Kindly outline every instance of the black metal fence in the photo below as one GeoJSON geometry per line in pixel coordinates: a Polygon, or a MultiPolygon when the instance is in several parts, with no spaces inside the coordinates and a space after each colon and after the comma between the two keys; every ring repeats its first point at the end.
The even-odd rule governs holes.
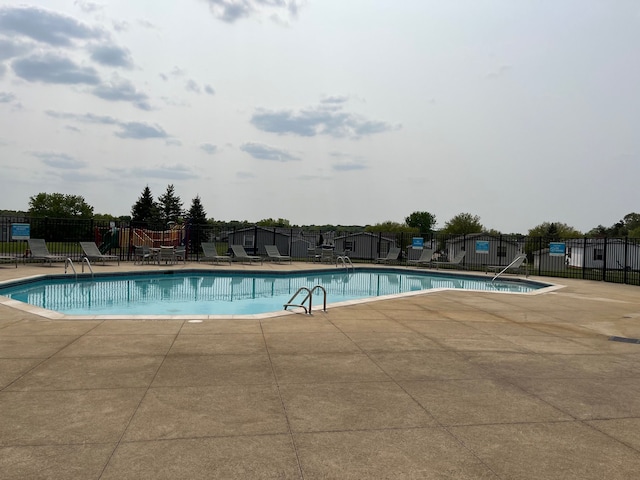
{"type": "Polygon", "coordinates": [[[464,257],[454,268],[476,271],[487,271],[489,267],[507,266],[520,253],[527,253],[526,271],[535,275],[593,280],[640,285],[640,238],[585,237],[557,240],[539,237],[477,234],[463,235],[423,234],[340,231],[307,231],[295,228],[274,228],[251,226],[246,228],[201,226],[185,224],[162,230],[151,230],[144,225],[126,222],[118,223],[104,221],[18,217],[0,217],[0,256],[20,256],[29,262],[28,242],[11,238],[16,225],[29,225],[30,238],[44,238],[51,254],[66,256],[77,262],[83,256],[79,241],[94,241],[103,253],[115,254],[124,261],[133,259],[134,246],[183,245],[187,247],[188,260],[197,261],[202,257],[201,242],[215,242],[219,253],[226,253],[232,244],[243,245],[248,254],[266,256],[265,245],[276,245],[282,255],[288,255],[299,261],[316,261],[319,249],[328,250],[337,255],[347,253],[353,263],[371,263],[385,258],[392,247],[401,248],[398,257],[388,263],[403,265],[419,256],[423,249],[433,249],[433,258],[439,262],[449,261],[464,252],[464,257]],[[416,248],[420,242],[423,248],[416,248]]]}

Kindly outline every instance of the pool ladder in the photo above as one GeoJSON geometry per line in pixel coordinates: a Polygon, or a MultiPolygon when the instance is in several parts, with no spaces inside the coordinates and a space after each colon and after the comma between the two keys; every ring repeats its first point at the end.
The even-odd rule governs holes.
{"type": "Polygon", "coordinates": [[[307,287],[300,287],[296,292],[286,304],[284,304],[284,310],[287,310],[287,307],[291,306],[294,307],[299,307],[304,309],[306,314],[311,314],[312,308],[312,303],[313,295],[316,290],[321,290],[323,293],[323,311],[327,312],[326,311],[327,295],[326,289],[320,285],[317,285],[310,289],[307,287]],[[306,295],[303,300],[299,303],[293,303],[294,299],[303,292],[306,292],[306,295]],[[308,300],[308,310],[305,304],[308,300]]]}
{"type": "MultiPolygon", "coordinates": [[[[65,261],[64,272],[67,273],[68,267],[70,267],[74,274],[76,279],[77,279],[77,273],[74,266],[72,259],[68,256],[65,261]]],[[[91,266],[89,259],[85,256],[82,260],[82,273],[84,273],[84,263],[86,262],[88,268],[91,273],[92,278],[94,277],[94,273],[91,266]]]]}
{"type": "Polygon", "coordinates": [[[351,269],[355,270],[355,268],[351,260],[347,254],[345,253],[346,254],[336,257],[336,267],[338,267],[338,264],[341,262],[344,268],[348,270],[348,268],[353,268],[351,269]]]}

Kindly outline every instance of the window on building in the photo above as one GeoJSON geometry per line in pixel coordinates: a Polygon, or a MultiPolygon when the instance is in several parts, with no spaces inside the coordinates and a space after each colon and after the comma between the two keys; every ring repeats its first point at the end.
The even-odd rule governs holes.
{"type": "Polygon", "coordinates": [[[243,246],[246,248],[253,248],[254,246],[254,236],[252,235],[244,235],[243,238],[243,246]]]}

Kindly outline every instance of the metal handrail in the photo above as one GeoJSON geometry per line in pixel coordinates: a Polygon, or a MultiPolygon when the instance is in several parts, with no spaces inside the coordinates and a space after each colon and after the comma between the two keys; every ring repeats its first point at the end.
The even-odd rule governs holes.
{"type": "Polygon", "coordinates": [[[84,263],[86,262],[87,265],[91,274],[92,278],[94,277],[94,273],[91,266],[89,259],[87,256],[85,256],[83,257],[82,266],[82,273],[84,273],[84,263]]]}
{"type": "Polygon", "coordinates": [[[343,266],[347,269],[349,268],[349,265],[352,269],[356,269],[355,268],[351,260],[348,255],[344,254],[345,255],[338,256],[336,259],[336,266],[337,268],[339,262],[342,262],[343,266]]]}
{"type": "Polygon", "coordinates": [[[304,309],[306,314],[311,314],[312,310],[312,304],[313,292],[317,289],[321,289],[324,295],[323,311],[326,311],[327,293],[325,288],[320,285],[317,285],[310,289],[304,286],[299,288],[290,299],[287,303],[283,305],[285,311],[287,307],[292,306],[299,307],[304,309]],[[303,291],[307,293],[304,299],[299,303],[293,303],[294,299],[303,291]],[[309,304],[308,308],[304,305],[307,299],[309,304]]]}
{"type": "Polygon", "coordinates": [[[72,259],[69,257],[67,257],[65,261],[64,272],[66,275],[68,266],[70,266],[77,280],[77,273],[74,266],[72,259]]]}
{"type": "MultiPolygon", "coordinates": [[[[502,274],[508,270],[514,264],[520,260],[520,258],[516,257],[513,261],[502,270],[493,277],[491,281],[492,282],[502,274]]],[[[527,265],[527,261],[526,256],[523,262],[526,266],[527,265]]],[[[528,269],[525,268],[526,275],[528,278],[528,269]]]]}

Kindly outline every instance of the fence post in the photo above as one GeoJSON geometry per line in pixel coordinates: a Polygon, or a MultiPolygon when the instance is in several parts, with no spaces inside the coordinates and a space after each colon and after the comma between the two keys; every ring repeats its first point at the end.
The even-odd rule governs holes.
{"type": "Polygon", "coordinates": [[[602,281],[606,281],[607,267],[607,237],[605,236],[603,240],[603,258],[602,277],[602,281]]]}
{"type": "Polygon", "coordinates": [[[628,236],[625,236],[624,243],[624,255],[623,276],[623,283],[626,284],[628,283],[628,264],[630,263],[628,257],[628,236]]]}
{"type": "Polygon", "coordinates": [[[586,279],[586,262],[587,242],[587,238],[586,235],[583,239],[583,248],[582,269],[582,279],[586,279]]]}

